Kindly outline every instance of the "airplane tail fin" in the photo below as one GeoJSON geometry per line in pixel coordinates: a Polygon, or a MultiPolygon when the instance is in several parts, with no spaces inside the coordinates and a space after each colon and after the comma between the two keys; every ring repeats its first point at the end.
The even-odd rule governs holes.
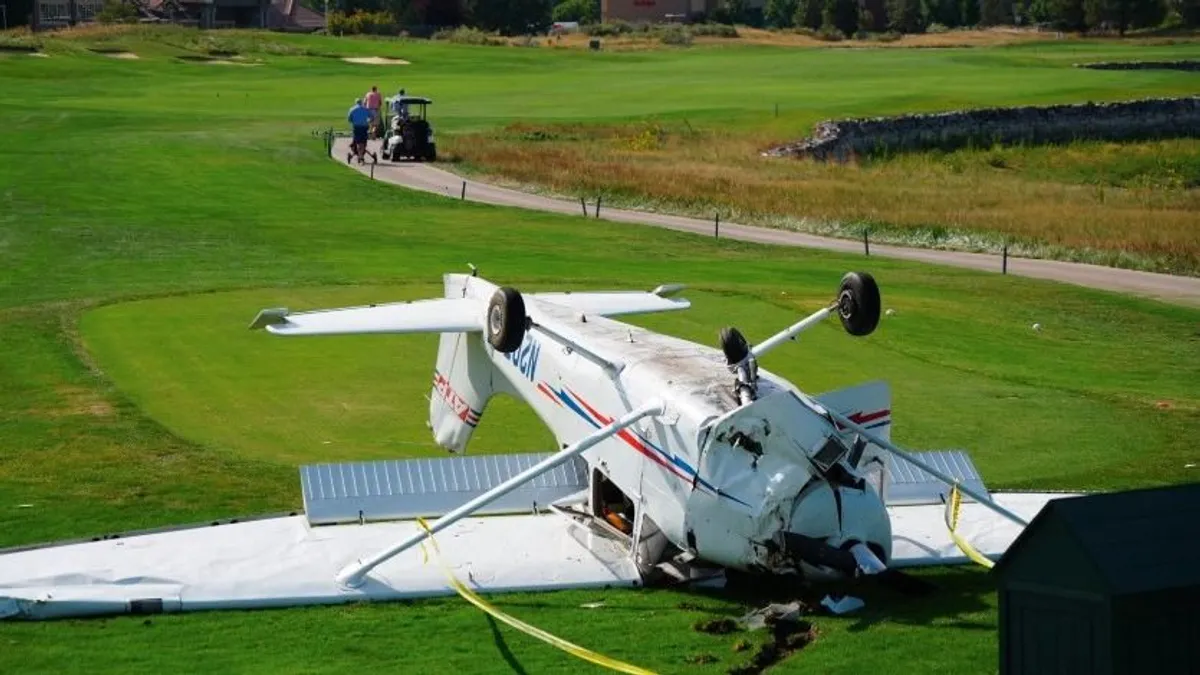
{"type": "MultiPolygon", "coordinates": [[[[443,448],[456,453],[463,452],[481,419],[488,402],[495,393],[494,384],[498,375],[481,335],[473,332],[443,332],[440,337],[429,407],[429,424],[436,442],[443,448]]],[[[445,278],[445,298],[479,298],[485,303],[497,287],[479,278],[457,274],[447,274],[445,278]]]]}
{"type": "MultiPolygon", "coordinates": [[[[892,423],[890,386],[884,381],[874,381],[822,394],[816,398],[821,404],[841,414],[889,442],[892,423]]],[[[860,451],[856,449],[851,464],[859,470],[881,498],[886,497],[886,485],[889,479],[888,461],[885,451],[872,443],[867,443],[860,451]]]]}
{"type": "Polygon", "coordinates": [[[819,402],[845,416],[854,422],[870,430],[875,434],[890,441],[891,421],[891,397],[890,388],[885,381],[871,381],[863,384],[826,393],[816,397],[819,402]]]}

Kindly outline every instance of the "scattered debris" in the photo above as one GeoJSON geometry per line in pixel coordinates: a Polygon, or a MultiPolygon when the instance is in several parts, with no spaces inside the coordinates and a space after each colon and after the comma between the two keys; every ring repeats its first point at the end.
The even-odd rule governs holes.
{"type": "Polygon", "coordinates": [[[772,626],[779,621],[797,621],[806,607],[799,600],[786,604],[770,604],[765,607],[749,612],[737,621],[746,630],[758,630],[768,626],[772,626]]]}
{"type": "Polygon", "coordinates": [[[691,664],[697,664],[697,665],[714,663],[718,661],[717,657],[711,654],[705,653],[695,655],[686,657],[685,661],[691,664]]]}
{"type": "Polygon", "coordinates": [[[702,620],[695,623],[693,627],[696,631],[713,634],[726,634],[734,632],[738,630],[737,624],[733,619],[727,618],[702,620]]]}
{"type": "Polygon", "coordinates": [[[580,605],[581,608],[592,609],[603,607],[605,605],[604,601],[599,601],[595,602],[584,603],[580,605]]]}
{"type": "Polygon", "coordinates": [[[1040,332],[1042,328],[1041,324],[1039,323],[1035,323],[1030,327],[1036,332],[1040,332]]]}
{"type": "Polygon", "coordinates": [[[828,595],[822,599],[821,604],[832,613],[836,615],[841,615],[856,611],[865,606],[865,602],[858,598],[847,595],[835,600],[832,596],[828,595]]]}
{"type": "Polygon", "coordinates": [[[1194,468],[1198,465],[1195,463],[1188,463],[1184,465],[1185,470],[1186,469],[1194,468]]]}
{"type": "Polygon", "coordinates": [[[885,314],[888,316],[892,316],[895,314],[895,310],[891,308],[890,308],[886,310],[885,314]]]}

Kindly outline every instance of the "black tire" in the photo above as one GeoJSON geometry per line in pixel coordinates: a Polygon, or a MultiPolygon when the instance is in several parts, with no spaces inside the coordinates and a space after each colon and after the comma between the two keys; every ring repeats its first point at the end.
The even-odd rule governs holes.
{"type": "Polygon", "coordinates": [[[437,157],[436,146],[435,144],[429,144],[425,159],[429,162],[435,162],[437,157]]]}
{"type": "Polygon", "coordinates": [[[734,327],[728,327],[721,330],[719,336],[720,344],[728,365],[733,365],[741,362],[749,355],[750,347],[744,336],[734,327]]]}
{"type": "Polygon", "coordinates": [[[520,347],[524,339],[527,321],[523,298],[518,290],[508,287],[501,287],[495,292],[490,300],[486,317],[486,333],[488,341],[496,350],[505,353],[512,353],[520,347]]]}
{"type": "Polygon", "coordinates": [[[871,334],[877,326],[881,315],[881,298],[878,286],[870,274],[850,272],[843,277],[839,290],[837,312],[844,328],[850,335],[863,336],[871,334]]]}

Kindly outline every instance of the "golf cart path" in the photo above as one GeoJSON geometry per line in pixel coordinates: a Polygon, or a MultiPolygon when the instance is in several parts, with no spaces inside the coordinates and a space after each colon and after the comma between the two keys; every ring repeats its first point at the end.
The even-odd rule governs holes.
{"type": "MultiPolygon", "coordinates": [[[[1153,273],[1087,264],[1008,256],[1008,274],[1069,283],[1087,287],[1148,297],[1177,304],[1200,307],[1200,278],[1153,273]]],[[[428,164],[387,162],[381,159],[374,169],[375,180],[460,199],[465,181],[467,201],[580,216],[582,210],[579,202],[536,195],[472,180],[428,164]]],[[[756,243],[810,248],[861,254],[863,247],[860,241],[830,238],[792,231],[720,222],[720,237],[756,243]]],[[[903,247],[871,243],[870,255],[999,272],[1002,264],[1000,255],[903,247]]],[[[602,220],[648,225],[709,236],[713,235],[714,222],[685,217],[613,208],[601,208],[602,220]]],[[[349,150],[349,138],[335,138],[332,158],[343,163],[349,150]]],[[[351,164],[352,168],[369,175],[371,166],[369,157],[366,165],[351,164]]],[[[378,152],[378,142],[371,141],[370,150],[378,152]]],[[[589,204],[589,217],[594,217],[594,204],[589,204]]]]}

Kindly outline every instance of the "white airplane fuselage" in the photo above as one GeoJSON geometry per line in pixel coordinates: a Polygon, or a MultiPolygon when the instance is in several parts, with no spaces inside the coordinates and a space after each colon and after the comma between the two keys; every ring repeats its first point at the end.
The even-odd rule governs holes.
{"type": "MultiPolygon", "coordinates": [[[[653,528],[677,547],[713,564],[749,571],[822,573],[830,569],[797,560],[781,551],[783,532],[804,536],[843,551],[853,543],[866,544],[885,564],[891,553],[891,526],[880,495],[883,461],[877,447],[867,446],[852,468],[836,456],[848,441],[828,419],[800,401],[795,386],[764,370],[759,370],[757,399],[744,404],[735,396],[733,376],[720,350],[599,316],[586,315],[565,305],[526,296],[525,310],[532,323],[519,349],[507,355],[493,348],[481,333],[443,334],[435,373],[430,424],[440,445],[462,452],[492,393],[509,393],[529,403],[563,448],[654,398],[665,402],[666,414],[645,419],[583,453],[595,484],[599,475],[616,486],[636,507],[643,535],[653,528]],[[841,441],[825,448],[842,467],[833,481],[813,458],[832,437],[841,441]],[[491,363],[485,374],[479,366],[481,356],[491,363]]],[[[890,428],[889,394],[884,383],[872,383],[821,397],[822,403],[885,436],[890,428]]],[[[490,297],[497,287],[475,276],[446,275],[446,297],[490,297]]]]}

